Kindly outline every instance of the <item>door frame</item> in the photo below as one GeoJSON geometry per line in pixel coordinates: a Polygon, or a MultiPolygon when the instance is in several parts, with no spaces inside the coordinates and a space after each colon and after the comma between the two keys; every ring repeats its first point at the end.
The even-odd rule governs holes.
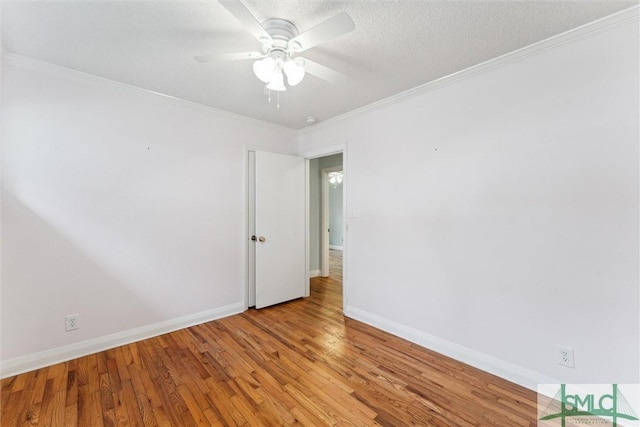
{"type": "MultiPolygon", "coordinates": [[[[309,196],[310,185],[309,180],[309,160],[316,158],[342,153],[343,155],[343,166],[342,168],[346,183],[348,175],[348,152],[346,144],[340,144],[306,152],[298,152],[297,155],[306,159],[306,168],[307,170],[305,182],[306,192],[306,211],[305,215],[306,229],[306,264],[305,268],[307,272],[306,289],[305,297],[310,295],[310,283],[308,273],[310,262],[310,252],[309,247],[310,241],[309,196]]],[[[248,308],[249,288],[249,263],[248,242],[250,237],[249,230],[249,200],[248,189],[249,151],[270,151],[261,147],[249,146],[245,145],[243,148],[244,165],[242,187],[244,211],[244,229],[242,234],[245,244],[242,245],[244,254],[244,277],[243,298],[245,308],[248,308]]],[[[343,187],[343,222],[344,226],[343,261],[343,313],[348,309],[348,257],[349,225],[347,221],[348,204],[347,199],[348,190],[346,184],[343,187]]],[[[279,153],[292,155],[292,153],[279,153]]]]}
{"type": "MultiPolygon", "coordinates": [[[[343,313],[348,309],[348,270],[347,266],[348,254],[349,226],[347,219],[348,206],[347,201],[347,195],[348,191],[346,183],[348,178],[348,170],[347,166],[348,152],[346,144],[340,144],[305,152],[301,152],[298,154],[308,160],[342,153],[343,157],[343,164],[342,169],[344,177],[343,186],[343,234],[344,238],[343,247],[343,263],[342,267],[343,273],[343,313]]],[[[310,240],[309,204],[307,200],[307,266],[310,266],[310,255],[309,244],[310,240]]],[[[307,197],[309,197],[310,191],[308,173],[307,174],[307,197]]]]}
{"type": "MultiPolygon", "coordinates": [[[[330,226],[329,178],[329,172],[335,172],[342,171],[344,176],[343,166],[335,166],[337,167],[332,167],[321,169],[321,230],[320,267],[320,276],[325,277],[329,277],[329,261],[330,239],[328,230],[330,226]]],[[[344,228],[342,234],[344,238],[344,228]]]]}

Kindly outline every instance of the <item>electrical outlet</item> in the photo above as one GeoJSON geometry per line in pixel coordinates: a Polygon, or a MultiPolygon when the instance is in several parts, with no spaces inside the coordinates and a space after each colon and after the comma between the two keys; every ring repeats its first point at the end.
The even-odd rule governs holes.
{"type": "Polygon", "coordinates": [[[75,330],[79,328],[79,314],[72,314],[74,315],[70,315],[66,316],[65,321],[65,331],[70,331],[75,330]]]}
{"type": "Polygon", "coordinates": [[[567,367],[574,368],[574,351],[572,348],[561,346],[556,346],[557,355],[559,364],[567,367]]]}

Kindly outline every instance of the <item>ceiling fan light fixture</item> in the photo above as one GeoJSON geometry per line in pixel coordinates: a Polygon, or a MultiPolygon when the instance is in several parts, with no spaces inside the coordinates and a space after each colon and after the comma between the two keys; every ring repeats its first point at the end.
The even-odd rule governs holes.
{"type": "Polygon", "coordinates": [[[282,91],[286,91],[286,88],[284,84],[284,77],[282,72],[278,70],[279,71],[272,73],[271,78],[267,86],[267,89],[280,92],[282,91]]]}
{"type": "Polygon", "coordinates": [[[253,66],[253,70],[256,76],[262,81],[266,83],[270,82],[276,70],[276,63],[274,59],[270,57],[265,58],[254,62],[253,66]]]}
{"type": "Polygon", "coordinates": [[[243,52],[219,55],[198,56],[193,58],[200,62],[208,62],[218,59],[234,60],[257,59],[253,64],[253,70],[257,78],[266,85],[267,94],[271,103],[271,91],[279,92],[287,90],[284,81],[284,73],[287,77],[288,86],[295,86],[303,80],[307,67],[312,75],[330,82],[344,83],[346,77],[341,74],[313,61],[300,58],[291,59],[294,55],[347,34],[355,29],[355,24],[346,12],[342,12],[301,33],[293,23],[284,19],[276,18],[270,18],[263,22],[259,21],[247,8],[244,4],[245,0],[219,0],[222,6],[241,23],[245,26],[262,45],[262,52],[243,52]]]}
{"type": "Polygon", "coordinates": [[[287,80],[290,86],[295,86],[302,81],[305,75],[305,70],[303,61],[289,59],[285,63],[283,67],[284,72],[287,76],[287,80]]]}

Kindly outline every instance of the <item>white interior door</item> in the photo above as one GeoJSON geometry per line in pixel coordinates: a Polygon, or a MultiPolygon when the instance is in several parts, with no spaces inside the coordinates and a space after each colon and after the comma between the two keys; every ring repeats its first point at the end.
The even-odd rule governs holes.
{"type": "Polygon", "coordinates": [[[255,151],[255,184],[254,188],[255,212],[255,307],[261,308],[304,296],[306,292],[306,275],[305,174],[305,160],[299,157],[255,151]]]}

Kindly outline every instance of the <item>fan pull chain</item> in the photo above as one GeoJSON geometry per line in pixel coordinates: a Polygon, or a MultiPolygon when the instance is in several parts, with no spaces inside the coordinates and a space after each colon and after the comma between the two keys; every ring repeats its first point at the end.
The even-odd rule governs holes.
{"type": "MultiPolygon", "coordinates": [[[[276,102],[276,106],[279,111],[280,108],[280,95],[279,97],[280,92],[279,91],[275,91],[277,92],[276,102]]],[[[268,93],[268,101],[271,105],[272,102],[271,91],[270,88],[267,93],[268,93]]]]}

